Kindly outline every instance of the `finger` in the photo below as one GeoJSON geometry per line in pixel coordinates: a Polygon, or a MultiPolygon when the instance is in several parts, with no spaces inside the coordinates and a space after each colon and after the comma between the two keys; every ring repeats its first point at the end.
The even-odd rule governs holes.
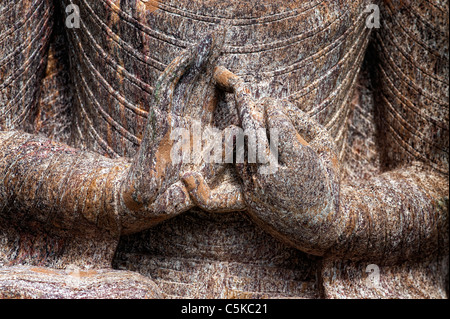
{"type": "Polygon", "coordinates": [[[193,62],[196,56],[196,52],[191,50],[186,50],[171,62],[158,79],[153,93],[151,105],[143,138],[127,179],[124,183],[126,189],[133,194],[135,201],[150,203],[166,179],[172,178],[177,172],[177,168],[171,161],[170,154],[167,150],[171,149],[173,142],[170,138],[172,121],[170,114],[173,92],[176,85],[181,77],[193,62]]]}
{"type": "Polygon", "coordinates": [[[191,90],[202,70],[208,62],[211,63],[211,58],[217,59],[220,54],[221,48],[223,44],[223,30],[219,30],[214,33],[209,35],[198,44],[186,50],[169,64],[157,80],[153,94],[149,116],[146,129],[149,135],[159,134],[162,131],[154,126],[164,127],[169,120],[168,113],[180,113],[184,108],[190,98],[191,90]]]}
{"type": "Polygon", "coordinates": [[[155,201],[151,205],[148,209],[152,215],[159,217],[150,220],[148,224],[142,225],[142,229],[146,229],[167,219],[171,218],[192,208],[196,205],[192,200],[189,193],[184,185],[180,180],[170,186],[167,190],[157,197],[155,201]]]}
{"type": "Polygon", "coordinates": [[[332,166],[334,170],[337,170],[339,166],[338,156],[336,151],[334,142],[326,129],[293,104],[287,101],[281,101],[283,104],[283,111],[289,118],[300,136],[304,137],[304,138],[312,149],[316,152],[321,159],[332,166]]]}
{"type": "Polygon", "coordinates": [[[235,185],[227,185],[224,189],[224,187],[212,191],[203,178],[202,175],[196,172],[187,172],[182,176],[182,180],[193,200],[199,207],[206,211],[219,213],[220,212],[229,212],[245,210],[246,208],[244,198],[241,189],[235,185]]]}
{"type": "Polygon", "coordinates": [[[288,116],[291,121],[299,134],[314,148],[316,143],[324,143],[319,141],[329,137],[327,132],[325,128],[301,110],[295,105],[285,100],[282,100],[284,113],[288,116]]]}
{"type": "Polygon", "coordinates": [[[234,92],[237,111],[243,130],[240,134],[241,138],[238,139],[236,154],[238,159],[242,155],[244,144],[244,136],[247,137],[247,157],[244,162],[236,162],[236,169],[243,179],[246,180],[256,172],[259,168],[257,164],[266,164],[273,159],[267,134],[263,105],[254,101],[250,91],[242,79],[223,67],[215,67],[214,76],[216,83],[227,91],[234,92]]]}
{"type": "Polygon", "coordinates": [[[171,108],[171,104],[173,95],[174,88],[181,77],[186,71],[192,63],[195,56],[194,52],[186,51],[173,60],[160,76],[157,81],[153,93],[144,136],[141,143],[141,149],[146,153],[149,149],[153,149],[166,134],[169,127],[170,120],[168,114],[171,108]]]}
{"type": "Polygon", "coordinates": [[[242,136],[239,140],[237,154],[239,154],[239,149],[243,149],[245,144],[247,151],[244,166],[238,165],[237,169],[241,172],[242,176],[251,176],[257,171],[260,164],[267,164],[271,156],[269,140],[267,135],[266,122],[264,114],[264,109],[262,103],[256,103],[251,95],[250,91],[243,81],[239,80],[234,86],[237,112],[243,129],[242,136]]]}
{"type": "Polygon", "coordinates": [[[287,166],[297,163],[303,159],[311,150],[309,143],[305,139],[298,131],[289,117],[285,114],[284,107],[285,102],[272,99],[265,99],[263,103],[266,121],[270,136],[277,139],[277,148],[279,155],[279,161],[287,166]]]}
{"type": "Polygon", "coordinates": [[[197,52],[193,50],[186,50],[179,56],[174,59],[166,68],[157,80],[153,94],[152,104],[151,107],[164,112],[168,112],[172,100],[174,89],[181,77],[188,69],[192,64],[196,56],[197,52]]]}
{"type": "Polygon", "coordinates": [[[215,65],[222,51],[226,31],[222,28],[219,29],[205,37],[197,46],[191,49],[195,52],[195,58],[186,72],[179,81],[175,89],[173,96],[173,106],[172,113],[182,116],[190,116],[201,120],[202,114],[205,110],[212,114],[213,109],[205,108],[214,93],[212,82],[213,72],[215,65]]]}
{"type": "Polygon", "coordinates": [[[256,130],[259,128],[264,128],[264,121],[263,110],[256,104],[248,87],[241,78],[225,68],[221,66],[215,68],[214,73],[214,78],[217,84],[229,92],[233,92],[234,94],[239,119],[244,130],[256,130]]]}
{"type": "Polygon", "coordinates": [[[224,158],[224,163],[229,164],[235,164],[235,167],[238,174],[245,182],[252,173],[248,170],[248,163],[245,157],[244,143],[243,139],[244,135],[244,132],[242,128],[235,125],[229,125],[223,132],[222,139],[224,146],[222,150],[223,151],[222,158],[224,158]]]}
{"type": "MultiPolygon", "coordinates": [[[[221,53],[225,40],[226,30],[223,26],[219,26],[216,30],[205,37],[196,47],[197,53],[197,57],[194,64],[193,63],[192,70],[195,72],[200,72],[204,66],[209,65],[215,65],[221,53]]],[[[213,74],[214,68],[212,68],[210,73],[213,74]]]]}
{"type": "Polygon", "coordinates": [[[216,83],[219,87],[227,92],[232,93],[234,92],[234,88],[240,79],[239,77],[224,67],[222,66],[216,66],[214,70],[214,78],[216,82],[216,83]]]}

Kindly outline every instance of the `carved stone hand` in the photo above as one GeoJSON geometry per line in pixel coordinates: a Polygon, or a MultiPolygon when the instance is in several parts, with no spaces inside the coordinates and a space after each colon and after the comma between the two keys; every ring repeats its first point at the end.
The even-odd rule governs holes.
{"type": "MultiPolygon", "coordinates": [[[[197,121],[202,125],[211,125],[213,119],[210,99],[213,94],[212,72],[207,70],[212,68],[221,51],[223,40],[222,32],[217,32],[205,38],[199,45],[186,51],[169,65],[160,77],[155,86],[152,111],[149,117],[146,131],[139,150],[125,180],[121,188],[121,200],[122,208],[127,214],[126,219],[135,218],[139,229],[146,229],[151,225],[141,222],[147,218],[141,216],[154,216],[157,222],[173,216],[194,206],[189,197],[183,184],[180,180],[180,176],[190,162],[176,162],[171,158],[174,142],[171,135],[177,129],[190,127],[193,121],[197,121]]],[[[137,228],[132,227],[127,231],[136,231],[137,228]]],[[[153,224],[154,220],[149,223],[153,224]]]]}
{"type": "MultiPolygon", "coordinates": [[[[171,159],[171,151],[173,144],[171,133],[174,129],[187,127],[193,119],[209,126],[212,121],[212,116],[210,99],[214,87],[212,83],[212,73],[214,62],[220,53],[223,37],[217,33],[206,37],[200,44],[186,50],[167,67],[158,80],[144,136],[138,152],[132,159],[109,159],[90,152],[80,151],[42,137],[34,136],[18,131],[0,132],[0,141],[3,147],[0,152],[0,176],[3,186],[0,190],[1,207],[0,213],[15,212],[13,220],[22,225],[26,220],[37,221],[47,227],[58,227],[65,229],[95,227],[106,229],[116,234],[128,234],[144,229],[187,210],[195,205],[191,200],[180,177],[188,163],[174,163],[171,159]],[[33,216],[21,217],[29,211],[35,212],[33,216]],[[83,225],[90,221],[90,226],[83,225]]],[[[217,167],[202,167],[212,178],[217,167]]],[[[191,165],[191,170],[201,170],[202,166],[194,169],[191,165]]]]}
{"type": "Polygon", "coordinates": [[[247,158],[243,163],[236,163],[237,172],[242,181],[242,190],[219,196],[210,191],[207,184],[198,173],[183,177],[187,187],[194,199],[203,209],[211,211],[225,210],[225,207],[246,206],[251,216],[268,231],[305,251],[311,251],[312,244],[317,245],[320,238],[313,240],[324,219],[332,219],[339,207],[339,164],[333,143],[325,130],[317,123],[288,101],[279,101],[269,98],[259,101],[254,101],[250,92],[241,79],[224,68],[218,66],[215,71],[215,79],[221,87],[234,93],[243,132],[254,133],[258,140],[256,153],[266,153],[269,159],[268,163],[250,163],[247,158]],[[277,139],[276,146],[279,150],[271,150],[270,138],[277,139]],[[273,135],[257,134],[265,131],[273,135]]]}

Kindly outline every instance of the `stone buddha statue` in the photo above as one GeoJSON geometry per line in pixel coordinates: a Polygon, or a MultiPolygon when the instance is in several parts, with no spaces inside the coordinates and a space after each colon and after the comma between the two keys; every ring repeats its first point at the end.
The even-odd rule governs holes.
{"type": "Polygon", "coordinates": [[[77,298],[83,296],[105,298],[448,298],[448,85],[448,1],[318,1],[126,0],[22,0],[20,4],[7,0],[0,3],[0,288],[0,297],[77,298]],[[186,133],[181,160],[174,162],[175,134],[180,128],[186,133]],[[214,150],[214,162],[206,138],[210,130],[216,132],[223,147],[214,150]],[[248,143],[242,151],[237,147],[241,138],[248,143]],[[251,159],[253,152],[269,160],[251,159]]]}

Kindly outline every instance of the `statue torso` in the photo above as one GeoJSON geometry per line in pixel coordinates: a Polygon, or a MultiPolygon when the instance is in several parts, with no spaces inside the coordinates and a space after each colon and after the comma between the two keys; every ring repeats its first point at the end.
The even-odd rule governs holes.
{"type": "MultiPolygon", "coordinates": [[[[330,130],[341,148],[346,134],[345,122],[348,117],[352,86],[355,82],[368,40],[368,30],[365,26],[364,1],[279,1],[267,3],[263,1],[249,3],[245,1],[224,4],[220,1],[160,1],[156,10],[147,9],[142,1],[89,2],[80,0],[81,29],[74,29],[69,32],[69,38],[72,48],[73,79],[76,84],[75,117],[71,143],[111,156],[133,156],[137,150],[145,125],[154,83],[166,66],[187,47],[198,42],[207,34],[216,29],[218,23],[228,23],[225,47],[219,63],[246,80],[256,99],[267,97],[288,98],[330,130]]],[[[231,96],[222,96],[218,103],[216,120],[218,128],[237,121],[231,96]]]]}
{"type": "MultiPolygon", "coordinates": [[[[364,54],[368,40],[363,1],[251,1],[232,2],[216,1],[166,1],[157,3],[157,10],[147,7],[141,1],[78,1],[83,18],[80,29],[69,32],[69,40],[73,50],[71,67],[76,89],[75,110],[71,143],[110,156],[133,156],[137,150],[145,125],[154,83],[166,66],[186,47],[197,42],[220,23],[229,23],[224,51],[219,63],[243,78],[249,85],[256,99],[267,97],[290,99],[330,131],[343,155],[353,88],[364,54]]],[[[291,248],[265,233],[251,222],[243,212],[214,215],[194,210],[142,233],[123,238],[114,261],[115,267],[136,270],[153,278],[168,296],[189,297],[299,297],[312,298],[318,296],[318,259],[291,248]]],[[[232,98],[225,94],[219,94],[215,117],[216,127],[223,128],[237,121],[232,98]]]]}
{"type": "MultiPolygon", "coordinates": [[[[64,6],[71,2],[80,6],[81,28],[68,30],[71,62],[70,74],[74,90],[74,107],[71,114],[71,144],[112,157],[133,156],[138,148],[145,126],[155,81],[167,65],[186,47],[197,42],[220,23],[229,23],[224,53],[219,63],[246,79],[256,99],[267,97],[288,98],[327,128],[334,138],[342,159],[349,163],[346,148],[359,139],[347,138],[353,129],[362,134],[360,154],[352,163],[369,164],[360,156],[364,149],[374,147],[366,142],[367,127],[373,128],[373,114],[357,108],[361,116],[358,122],[347,125],[352,109],[351,98],[368,40],[365,7],[373,1],[187,1],[144,1],[134,0],[110,1],[64,0],[64,6]]],[[[244,213],[212,214],[193,210],[141,233],[122,238],[114,263],[114,267],[136,270],[154,279],[168,296],[195,297],[318,297],[320,259],[289,247],[267,234],[252,223],[244,213]]],[[[397,9],[390,1],[384,1],[389,4],[383,26],[378,35],[381,66],[377,76],[384,94],[381,122],[386,128],[381,139],[386,145],[385,162],[397,166],[412,158],[427,162],[448,174],[448,32],[440,22],[441,2],[424,3],[413,10],[400,1],[397,9]]],[[[16,114],[27,115],[36,92],[28,89],[23,97],[20,93],[27,85],[35,87],[36,78],[30,74],[35,68],[26,68],[29,61],[43,66],[39,53],[45,49],[30,37],[31,49],[26,51],[22,75],[12,86],[7,80],[2,87],[8,88],[1,97],[4,103],[13,97],[18,100],[16,114]]],[[[215,124],[221,128],[237,121],[231,96],[221,93],[217,105],[215,124]]],[[[44,14],[45,19],[31,19],[31,28],[45,24],[36,34],[50,37],[49,14],[44,14]]],[[[1,130],[20,128],[7,118],[0,125],[1,130]]],[[[49,4],[36,11],[38,15],[51,10],[49,4]]],[[[353,173],[363,177],[357,168],[353,173]]]]}

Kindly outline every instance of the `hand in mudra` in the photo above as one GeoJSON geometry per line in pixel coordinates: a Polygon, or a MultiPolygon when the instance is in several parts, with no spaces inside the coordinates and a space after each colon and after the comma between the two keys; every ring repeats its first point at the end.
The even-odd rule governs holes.
{"type": "Polygon", "coordinates": [[[235,95],[237,109],[242,130],[247,133],[253,132],[257,138],[257,153],[263,153],[268,161],[253,163],[246,158],[243,163],[235,163],[236,170],[242,182],[241,188],[225,196],[212,191],[199,173],[187,173],[182,177],[187,188],[197,205],[208,211],[226,211],[228,206],[246,208],[253,219],[271,233],[307,251],[311,239],[318,228],[322,225],[321,221],[331,218],[338,211],[339,191],[339,164],[333,143],[325,130],[290,102],[268,98],[255,102],[252,98],[251,93],[240,78],[222,67],[216,67],[214,76],[219,86],[235,95]]]}
{"type": "MultiPolygon", "coordinates": [[[[197,171],[206,171],[212,175],[217,175],[216,170],[221,168],[216,165],[209,166],[202,163],[193,167],[188,159],[184,161],[176,161],[172,158],[174,145],[173,133],[179,129],[189,129],[193,122],[208,126],[212,125],[213,117],[211,107],[214,89],[212,67],[220,54],[223,43],[223,33],[219,31],[205,37],[197,46],[185,51],[171,62],[159,78],[156,84],[146,129],[140,148],[121,187],[120,193],[122,210],[126,212],[128,220],[134,216],[136,220],[149,220],[144,223],[138,222],[136,227],[143,229],[195,206],[192,202],[180,177],[187,168],[197,171]]],[[[137,230],[131,228],[129,232],[137,230]]]]}

